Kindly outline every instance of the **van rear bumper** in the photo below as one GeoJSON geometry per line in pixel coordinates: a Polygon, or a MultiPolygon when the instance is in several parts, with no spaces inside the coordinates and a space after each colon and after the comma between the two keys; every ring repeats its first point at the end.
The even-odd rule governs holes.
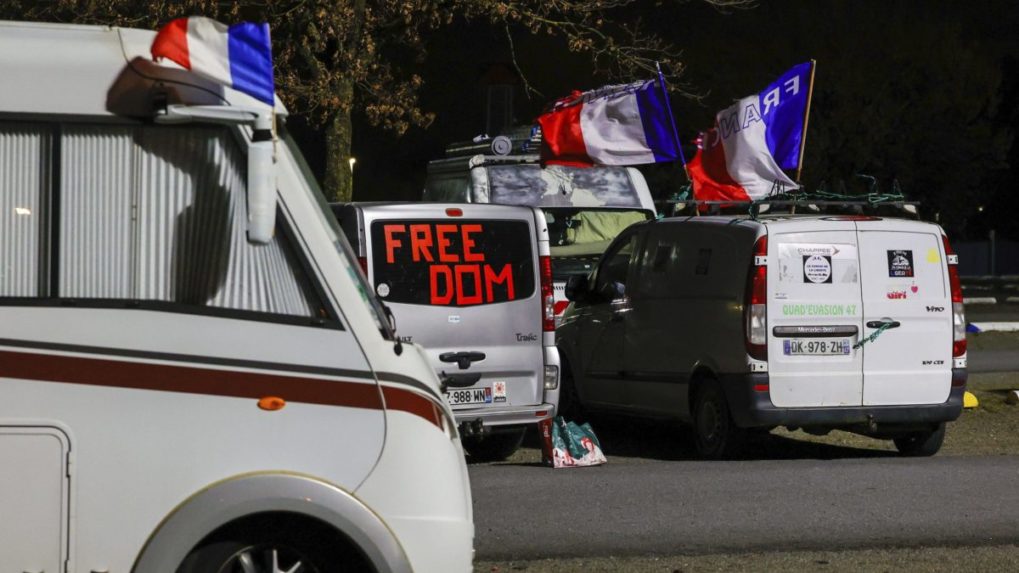
{"type": "Polygon", "coordinates": [[[516,426],[534,424],[552,417],[555,411],[555,405],[544,403],[539,405],[520,407],[494,408],[479,408],[453,409],[454,418],[457,424],[468,423],[478,421],[485,427],[505,426],[516,426]]]}
{"type": "Polygon", "coordinates": [[[776,407],[771,401],[768,392],[754,391],[755,386],[768,384],[770,376],[766,373],[747,373],[722,376],[720,381],[724,389],[732,417],[737,426],[745,428],[780,426],[835,427],[857,426],[863,424],[902,424],[935,423],[952,421],[958,418],[962,411],[967,373],[967,369],[952,369],[952,389],[947,401],[939,404],[880,406],[849,406],[793,408],[776,407]]]}

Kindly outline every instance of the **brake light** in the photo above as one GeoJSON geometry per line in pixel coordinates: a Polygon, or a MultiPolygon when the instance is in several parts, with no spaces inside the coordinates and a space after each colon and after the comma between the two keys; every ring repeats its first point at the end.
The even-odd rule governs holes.
{"type": "Polygon", "coordinates": [[[463,215],[462,209],[458,208],[447,208],[445,211],[446,215],[452,217],[459,217],[463,215]]]}
{"type": "Polygon", "coordinates": [[[540,276],[540,281],[543,313],[542,317],[543,321],[543,331],[547,332],[551,332],[555,330],[555,311],[553,287],[551,260],[549,256],[539,256],[540,276]]]}
{"type": "Polygon", "coordinates": [[[947,236],[942,235],[943,244],[946,258],[951,295],[953,315],[953,357],[961,357],[965,355],[967,350],[966,326],[962,290],[957,268],[958,258],[951,246],[947,236]]]}
{"type": "Polygon", "coordinates": [[[767,236],[762,236],[756,241],[748,274],[744,311],[746,324],[745,341],[747,352],[755,360],[767,361],[767,268],[766,264],[767,248],[767,236]]]}

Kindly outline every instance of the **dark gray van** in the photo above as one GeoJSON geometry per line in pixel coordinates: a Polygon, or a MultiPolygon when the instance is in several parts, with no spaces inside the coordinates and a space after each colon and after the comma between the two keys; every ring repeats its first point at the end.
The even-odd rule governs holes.
{"type": "Polygon", "coordinates": [[[555,347],[552,285],[547,224],[541,211],[532,207],[485,205],[421,203],[350,203],[331,206],[376,295],[391,310],[402,339],[423,345],[445,386],[445,393],[459,425],[465,448],[474,459],[494,460],[506,458],[518,448],[527,426],[554,416],[558,399],[559,355],[555,347]]]}

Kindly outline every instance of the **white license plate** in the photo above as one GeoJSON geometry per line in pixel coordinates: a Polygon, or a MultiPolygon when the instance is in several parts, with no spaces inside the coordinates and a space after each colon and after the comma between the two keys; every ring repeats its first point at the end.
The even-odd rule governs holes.
{"type": "Polygon", "coordinates": [[[446,393],[446,399],[451,406],[470,404],[491,404],[493,400],[492,388],[483,388],[456,390],[451,390],[446,393]]]}
{"type": "Polygon", "coordinates": [[[815,338],[801,339],[792,338],[783,340],[783,351],[784,355],[794,356],[805,355],[817,356],[836,355],[849,355],[851,348],[850,339],[846,338],[833,339],[815,338]]]}

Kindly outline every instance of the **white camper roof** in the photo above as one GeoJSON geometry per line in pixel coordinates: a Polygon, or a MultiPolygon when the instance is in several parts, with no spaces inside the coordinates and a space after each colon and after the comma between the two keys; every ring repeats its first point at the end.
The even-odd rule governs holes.
{"type": "MultiPolygon", "coordinates": [[[[0,114],[34,114],[82,116],[119,116],[152,117],[155,102],[197,105],[226,105],[258,108],[264,106],[261,102],[235,90],[207,81],[172,63],[154,64],[149,51],[156,32],[148,30],[98,26],[0,21],[0,65],[3,87],[0,91],[0,114]]],[[[277,96],[275,107],[278,115],[285,115],[286,111],[277,96]]]]}

